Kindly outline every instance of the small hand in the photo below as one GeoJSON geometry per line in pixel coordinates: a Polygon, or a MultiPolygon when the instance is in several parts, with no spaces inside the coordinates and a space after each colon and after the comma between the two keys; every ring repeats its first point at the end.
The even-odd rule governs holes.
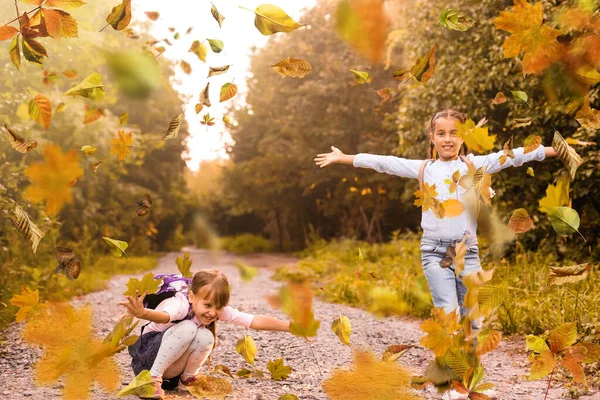
{"type": "Polygon", "coordinates": [[[344,154],[338,149],[331,145],[332,152],[328,153],[318,154],[314,160],[316,164],[322,168],[329,165],[334,163],[339,162],[344,154]]]}
{"type": "Polygon", "coordinates": [[[476,128],[480,128],[481,127],[487,123],[487,119],[484,115],[484,117],[480,119],[476,126],[476,128]]]}
{"type": "Polygon", "coordinates": [[[125,314],[121,317],[122,319],[126,317],[131,316],[138,318],[142,318],[145,314],[146,309],[144,307],[143,301],[147,293],[145,292],[140,296],[137,290],[136,292],[136,296],[126,296],[127,301],[117,303],[127,308],[125,314]]]}

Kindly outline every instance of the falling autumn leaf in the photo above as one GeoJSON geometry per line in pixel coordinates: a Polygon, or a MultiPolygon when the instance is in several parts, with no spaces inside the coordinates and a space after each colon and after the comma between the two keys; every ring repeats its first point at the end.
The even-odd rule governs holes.
{"type": "Polygon", "coordinates": [[[94,100],[103,100],[105,93],[101,75],[97,73],[93,73],[85,79],[79,84],[70,89],[63,94],[68,95],[77,95],[94,100]]]}
{"type": "Polygon", "coordinates": [[[280,358],[276,360],[270,360],[268,363],[267,368],[273,380],[277,381],[286,379],[292,372],[291,367],[284,364],[283,358],[280,358]]]}
{"type": "Polygon", "coordinates": [[[220,28],[222,28],[222,24],[225,18],[224,16],[220,14],[216,7],[215,8],[214,3],[211,7],[211,13],[219,25],[220,28]]]}
{"type": "Polygon", "coordinates": [[[197,40],[195,40],[188,51],[194,53],[201,61],[206,62],[207,50],[206,46],[204,44],[197,40]]]}
{"type": "Polygon", "coordinates": [[[63,70],[63,75],[68,78],[71,79],[76,78],[78,75],[77,71],[73,69],[69,69],[64,71],[63,70]]]}
{"type": "Polygon", "coordinates": [[[29,140],[22,137],[9,127],[6,123],[4,126],[8,134],[8,137],[12,147],[19,152],[24,154],[32,150],[37,147],[38,143],[35,141],[29,140]]]}
{"type": "Polygon", "coordinates": [[[535,177],[535,175],[534,171],[532,167],[528,167],[526,171],[527,174],[533,177],[535,177]]]}
{"type": "Polygon", "coordinates": [[[103,161],[102,160],[97,162],[93,165],[93,169],[94,173],[97,173],[97,171],[100,165],[103,161]]]}
{"type": "Polygon", "coordinates": [[[311,65],[305,60],[288,57],[287,58],[271,66],[274,70],[277,73],[284,78],[288,76],[292,77],[303,78],[312,71],[311,65]]]}
{"type": "Polygon", "coordinates": [[[15,218],[14,223],[18,230],[25,239],[29,239],[31,243],[31,247],[34,254],[36,254],[38,246],[45,234],[30,218],[28,214],[16,203],[14,212],[15,218]]]}
{"type": "Polygon", "coordinates": [[[83,124],[89,124],[98,120],[104,116],[105,112],[104,108],[98,108],[94,106],[88,106],[86,103],[85,107],[83,124]]]}
{"type": "Polygon", "coordinates": [[[457,136],[463,139],[469,148],[474,151],[481,152],[493,149],[496,135],[489,135],[488,131],[488,127],[484,127],[476,126],[474,121],[469,118],[464,124],[457,122],[456,126],[458,130],[457,136]]]}
{"type": "Polygon", "coordinates": [[[354,69],[349,69],[349,70],[353,75],[355,79],[359,84],[363,84],[365,83],[369,84],[372,80],[371,76],[366,72],[362,71],[352,70],[354,69]]]}
{"type": "Polygon", "coordinates": [[[114,29],[119,31],[125,29],[129,25],[131,18],[131,0],[123,0],[122,4],[114,7],[111,12],[106,18],[106,22],[111,25],[114,29]]]}
{"type": "Polygon", "coordinates": [[[513,95],[513,99],[518,103],[526,104],[529,105],[528,100],[529,99],[527,93],[522,91],[512,91],[511,89],[511,94],[513,95]]]}
{"type": "Polygon", "coordinates": [[[132,134],[120,130],[117,132],[118,138],[114,139],[111,139],[111,144],[112,146],[110,150],[111,154],[117,155],[119,160],[123,160],[127,156],[131,154],[130,148],[133,143],[132,134]]]}
{"type": "Polygon", "coordinates": [[[506,162],[508,158],[514,159],[515,155],[514,156],[513,145],[513,136],[511,136],[509,140],[504,144],[503,149],[503,154],[500,156],[499,161],[500,165],[502,165],[506,162]]]}
{"type": "Polygon", "coordinates": [[[238,86],[232,83],[226,83],[221,87],[220,92],[220,102],[223,102],[228,100],[232,98],[237,94],[238,90],[238,86]]]}
{"type": "Polygon", "coordinates": [[[10,300],[10,304],[20,307],[15,316],[17,322],[22,322],[29,318],[34,316],[39,313],[47,311],[48,305],[39,302],[39,290],[37,289],[34,291],[27,287],[22,287],[22,295],[14,294],[10,300]]]}
{"type": "Polygon", "coordinates": [[[524,154],[526,154],[535,150],[540,146],[542,142],[542,138],[538,135],[532,134],[525,138],[523,148],[524,146],[524,154]]]}
{"type": "Polygon", "coordinates": [[[465,31],[472,27],[475,21],[468,17],[458,10],[450,9],[445,9],[440,16],[440,24],[450,30],[465,31]]]}
{"type": "Polygon", "coordinates": [[[512,12],[501,11],[500,16],[492,20],[496,28],[510,32],[511,36],[505,40],[502,46],[504,50],[504,58],[518,57],[523,52],[523,70],[525,74],[542,72],[559,58],[560,50],[560,43],[555,39],[563,33],[543,23],[543,13],[541,1],[532,6],[525,0],[514,0],[514,6],[512,12]]]}
{"type": "Polygon", "coordinates": [[[280,32],[289,33],[303,26],[302,24],[299,24],[286,14],[284,10],[274,5],[268,4],[260,4],[254,11],[241,6],[239,7],[255,13],[255,27],[265,36],[280,32]]]}
{"type": "Polygon", "coordinates": [[[336,31],[339,37],[353,47],[358,53],[374,63],[378,63],[382,61],[389,23],[384,8],[384,4],[378,0],[344,0],[338,3],[336,14],[336,31]]]}
{"type": "Polygon", "coordinates": [[[243,356],[245,361],[250,364],[254,366],[254,358],[257,352],[257,349],[254,341],[252,337],[248,335],[246,335],[237,341],[236,346],[236,350],[239,354],[243,356]]]}
{"type": "Polygon", "coordinates": [[[522,233],[526,232],[532,228],[534,224],[533,221],[526,210],[522,208],[514,210],[512,214],[508,223],[508,227],[515,233],[522,233]]]}
{"type": "Polygon", "coordinates": [[[81,151],[84,152],[85,155],[88,156],[95,153],[97,150],[97,149],[89,145],[85,145],[81,147],[81,151]]]}
{"type": "Polygon", "coordinates": [[[209,81],[206,85],[206,86],[199,96],[199,103],[204,106],[209,107],[211,106],[211,103],[209,99],[209,86],[210,82],[209,81]]]}
{"type": "Polygon", "coordinates": [[[148,11],[144,13],[146,14],[146,15],[150,20],[155,21],[159,18],[160,15],[159,12],[152,11],[148,11]]]}
{"type": "Polygon", "coordinates": [[[207,41],[208,41],[212,51],[215,53],[220,53],[224,48],[224,44],[221,40],[215,39],[207,39],[207,41]]]}
{"type": "Polygon", "coordinates": [[[200,122],[203,125],[209,126],[213,126],[215,124],[214,122],[214,118],[211,117],[209,112],[206,114],[205,114],[200,122]]]}
{"type": "Polygon", "coordinates": [[[128,113],[126,112],[124,113],[118,117],[119,121],[119,122],[121,126],[127,124],[129,117],[128,113]]]}
{"type": "Polygon", "coordinates": [[[78,156],[77,151],[73,149],[67,153],[62,153],[59,145],[46,145],[44,148],[44,163],[35,163],[29,166],[25,171],[26,176],[34,183],[25,190],[25,197],[36,203],[46,201],[46,212],[51,215],[57,214],[65,203],[71,204],[73,200],[70,183],[74,178],[83,175],[83,170],[78,163],[78,156]]]}
{"type": "Polygon", "coordinates": [[[163,139],[164,140],[175,138],[177,137],[184,117],[184,113],[180,113],[175,116],[172,120],[168,127],[167,132],[163,139]]]}
{"type": "Polygon", "coordinates": [[[503,92],[498,92],[492,102],[493,105],[502,104],[506,102],[507,100],[507,99],[503,92]]]}
{"type": "Polygon", "coordinates": [[[350,345],[351,325],[350,319],[343,315],[338,316],[332,323],[331,329],[338,337],[342,343],[349,346],[350,345]]]}
{"type": "Polygon", "coordinates": [[[195,110],[196,114],[199,114],[202,110],[204,106],[203,105],[198,103],[198,104],[195,105],[195,110]]]}
{"type": "Polygon", "coordinates": [[[183,72],[188,75],[192,73],[192,69],[190,64],[183,60],[180,61],[180,66],[183,72]]]}
{"type": "Polygon", "coordinates": [[[410,70],[411,74],[417,81],[422,82],[427,82],[433,75],[435,71],[435,55],[436,47],[434,44],[424,57],[418,58],[414,66],[410,70]]]}
{"type": "Polygon", "coordinates": [[[568,169],[571,180],[574,180],[576,171],[579,166],[583,163],[582,159],[572,147],[567,143],[559,132],[555,130],[552,145],[552,146],[556,152],[558,157],[568,169]]]}
{"type": "Polygon", "coordinates": [[[29,103],[28,110],[30,117],[46,130],[48,130],[51,122],[52,116],[52,106],[50,100],[45,96],[41,94],[37,94],[29,103]]]}
{"type": "Polygon", "coordinates": [[[392,95],[392,92],[390,88],[382,88],[384,89],[380,89],[376,90],[376,92],[384,101],[390,99],[392,95]]]}
{"type": "Polygon", "coordinates": [[[223,74],[227,72],[230,66],[228,65],[224,66],[218,67],[209,67],[209,72],[208,77],[219,75],[223,74]]]}

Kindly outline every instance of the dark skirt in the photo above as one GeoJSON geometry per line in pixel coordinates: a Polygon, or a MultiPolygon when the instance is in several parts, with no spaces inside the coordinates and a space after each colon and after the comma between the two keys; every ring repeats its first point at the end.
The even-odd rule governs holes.
{"type": "MultiPolygon", "coordinates": [[[[162,338],[166,330],[159,332],[149,332],[144,334],[132,345],[128,347],[128,351],[132,358],[131,365],[136,377],[142,370],[150,370],[155,360],[161,344],[162,338]]],[[[180,375],[172,378],[166,379],[163,378],[162,388],[166,390],[174,390],[178,385],[180,375]]]]}

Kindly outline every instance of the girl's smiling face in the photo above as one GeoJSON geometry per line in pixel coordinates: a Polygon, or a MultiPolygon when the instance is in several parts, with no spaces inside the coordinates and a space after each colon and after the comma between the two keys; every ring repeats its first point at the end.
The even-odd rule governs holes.
{"type": "Polygon", "coordinates": [[[224,299],[219,299],[218,296],[210,295],[207,290],[201,290],[198,294],[194,294],[191,290],[188,293],[188,297],[189,301],[192,305],[192,309],[195,315],[203,325],[207,325],[219,318],[226,304],[222,304],[224,299]]]}
{"type": "Polygon", "coordinates": [[[457,120],[453,118],[442,117],[434,121],[434,128],[430,138],[432,142],[440,160],[443,161],[448,161],[457,159],[461,145],[463,144],[463,140],[456,136],[457,130],[456,126],[457,120]]]}

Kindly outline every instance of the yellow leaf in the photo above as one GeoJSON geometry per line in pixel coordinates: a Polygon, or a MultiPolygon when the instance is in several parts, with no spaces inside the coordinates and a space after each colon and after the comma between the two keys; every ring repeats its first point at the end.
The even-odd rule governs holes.
{"type": "Polygon", "coordinates": [[[156,389],[153,382],[152,377],[149,370],[142,370],[126,387],[122,389],[117,393],[117,397],[128,395],[137,395],[144,398],[150,397],[156,393],[156,389]]]}
{"type": "MultiPolygon", "coordinates": [[[[600,129],[600,110],[594,109],[589,107],[584,107],[577,111],[575,118],[583,127],[593,129],[600,129]]],[[[589,144],[594,144],[589,142],[584,142],[580,143],[570,143],[573,144],[580,144],[584,143],[589,144]]],[[[566,140],[569,142],[570,138],[566,140]]]]}
{"type": "Polygon", "coordinates": [[[18,29],[8,25],[3,25],[5,26],[0,26],[0,41],[11,39],[19,33],[18,29]]]}
{"type": "Polygon", "coordinates": [[[38,94],[29,102],[28,111],[31,118],[33,119],[41,126],[48,131],[51,121],[52,117],[52,106],[50,100],[45,96],[41,94],[38,94]]]}
{"type": "Polygon", "coordinates": [[[216,377],[209,375],[197,375],[196,380],[190,385],[184,386],[191,394],[197,398],[202,399],[206,398],[220,400],[224,400],[229,395],[233,393],[232,385],[226,378],[216,377]]]}
{"type": "Polygon", "coordinates": [[[453,218],[459,216],[465,210],[463,203],[458,200],[454,199],[448,199],[441,203],[441,208],[442,206],[444,211],[443,214],[444,218],[453,218]]]}
{"type": "Polygon", "coordinates": [[[435,71],[435,57],[436,45],[433,45],[427,53],[422,57],[418,58],[415,65],[410,69],[411,75],[415,77],[417,81],[422,82],[427,82],[433,75],[435,71]]]}
{"type": "Polygon", "coordinates": [[[308,283],[295,283],[291,282],[286,286],[281,287],[277,296],[271,296],[266,299],[273,307],[281,307],[282,311],[290,317],[295,325],[296,332],[302,336],[315,336],[320,323],[314,319],[314,315],[312,309],[312,303],[314,295],[308,283]]]}
{"type": "Polygon", "coordinates": [[[221,87],[220,94],[220,102],[223,102],[228,100],[232,98],[237,94],[238,90],[238,86],[232,83],[226,83],[221,87]]]}
{"type": "Polygon", "coordinates": [[[287,378],[292,372],[291,367],[284,364],[283,358],[279,358],[279,359],[268,362],[267,368],[270,373],[272,379],[276,381],[282,380],[287,378]]]}
{"type": "Polygon", "coordinates": [[[235,264],[238,269],[239,272],[241,277],[244,282],[248,282],[258,275],[258,271],[259,272],[257,268],[243,262],[239,260],[235,260],[235,264]]]}
{"type": "Polygon", "coordinates": [[[476,354],[479,356],[487,353],[493,350],[500,344],[502,337],[502,333],[496,330],[492,330],[490,331],[482,332],[477,338],[476,354]]]}
{"type": "Polygon", "coordinates": [[[423,212],[435,207],[435,198],[437,195],[436,184],[430,185],[424,181],[422,190],[417,190],[414,194],[416,198],[414,202],[414,205],[421,207],[423,212]]]}
{"type": "Polygon", "coordinates": [[[458,130],[457,136],[463,139],[467,146],[474,151],[481,152],[493,149],[496,135],[489,135],[488,131],[488,127],[476,127],[474,120],[469,119],[463,124],[457,122],[456,126],[458,130]]]}
{"type": "Polygon", "coordinates": [[[49,36],[59,41],[61,37],[78,37],[78,28],[77,21],[69,14],[61,10],[42,8],[47,32],[49,36]]]}
{"type": "Polygon", "coordinates": [[[204,44],[197,40],[195,40],[188,51],[194,53],[201,61],[206,62],[207,51],[207,47],[204,44]]]}
{"type": "Polygon", "coordinates": [[[163,283],[163,279],[155,279],[153,273],[149,272],[142,277],[142,281],[135,278],[130,278],[127,284],[127,290],[122,294],[125,296],[136,296],[136,294],[143,295],[144,291],[149,294],[156,293],[160,287],[163,283]]]}
{"type": "Polygon", "coordinates": [[[246,362],[254,366],[254,358],[257,352],[257,349],[254,341],[252,337],[246,334],[243,338],[239,339],[236,345],[236,350],[239,354],[243,356],[246,362]]]}
{"type": "Polygon", "coordinates": [[[535,175],[534,171],[532,167],[528,167],[526,171],[527,174],[533,177],[535,177],[535,175]]]}
{"type": "Polygon", "coordinates": [[[421,323],[420,328],[428,335],[421,337],[420,344],[433,351],[436,357],[440,357],[444,355],[448,349],[452,347],[454,334],[459,328],[458,316],[454,310],[450,314],[446,314],[443,308],[434,308],[432,312],[433,314],[433,319],[428,319],[421,323]]]}
{"type": "Polygon", "coordinates": [[[80,7],[86,4],[86,3],[81,0],[46,0],[45,5],[45,6],[52,7],[67,9],[72,9],[80,7]]]}
{"type": "Polygon", "coordinates": [[[559,326],[550,331],[548,339],[550,346],[551,351],[555,354],[560,354],[566,351],[570,347],[574,344],[577,339],[577,329],[575,323],[567,323],[559,326]]]}
{"type": "MultiPolygon", "coordinates": [[[[255,12],[255,26],[265,36],[280,32],[289,33],[303,26],[302,24],[299,24],[286,14],[284,10],[274,5],[268,4],[261,4],[254,10],[248,10],[255,12]]],[[[247,8],[240,6],[240,8],[248,9],[247,8]]]]}
{"type": "Polygon", "coordinates": [[[553,371],[557,363],[556,359],[555,359],[550,351],[545,351],[538,355],[536,354],[530,354],[529,361],[532,362],[530,369],[530,373],[527,380],[533,380],[542,379],[553,371]]]}
{"type": "Polygon", "coordinates": [[[332,330],[338,337],[342,343],[349,346],[350,345],[351,325],[350,319],[343,315],[341,315],[333,321],[332,326],[332,330]]]}
{"type": "Polygon", "coordinates": [[[22,294],[20,295],[15,294],[10,300],[10,303],[16,306],[20,307],[16,315],[16,322],[22,322],[40,312],[45,312],[48,307],[48,305],[39,302],[39,290],[33,291],[27,287],[22,287],[22,294]]]}
{"type": "Polygon", "coordinates": [[[119,122],[121,126],[127,124],[129,117],[128,113],[126,112],[119,116],[119,122]]]}
{"type": "Polygon", "coordinates": [[[288,57],[287,58],[271,66],[280,76],[285,77],[289,76],[292,77],[303,78],[312,71],[311,65],[305,60],[288,57]]]}
{"type": "Polygon", "coordinates": [[[340,38],[350,44],[358,53],[374,63],[381,63],[384,53],[384,48],[388,32],[388,19],[384,10],[384,4],[378,0],[343,0],[338,4],[336,14],[336,31],[340,38]]]}
{"type": "Polygon", "coordinates": [[[352,70],[354,69],[349,69],[350,71],[354,76],[356,80],[359,84],[363,84],[365,83],[369,84],[372,80],[371,76],[366,72],[362,71],[352,70]]]}
{"type": "Polygon", "coordinates": [[[83,170],[78,163],[78,155],[76,150],[72,150],[65,154],[63,153],[58,145],[46,145],[44,148],[44,163],[34,163],[26,169],[25,174],[34,183],[25,190],[25,196],[35,203],[46,201],[46,212],[51,215],[57,214],[65,203],[72,203],[72,195],[70,183],[76,178],[83,175],[83,170]]]}
{"type": "Polygon", "coordinates": [[[129,25],[131,18],[131,0],[123,0],[122,4],[114,7],[111,12],[106,18],[106,22],[111,25],[114,29],[119,31],[125,29],[129,25]]]}
{"type": "Polygon", "coordinates": [[[351,370],[347,371],[339,369],[334,372],[330,378],[323,382],[323,387],[328,397],[333,400],[347,400],[351,399],[370,400],[387,399],[410,400],[417,400],[418,396],[411,394],[410,379],[411,374],[408,370],[396,363],[391,363],[387,361],[379,361],[372,354],[355,350],[354,355],[354,362],[351,370]]]}
{"type": "Polygon", "coordinates": [[[513,34],[503,43],[504,58],[518,57],[520,53],[524,53],[523,62],[523,72],[527,74],[541,72],[558,59],[560,51],[560,44],[556,39],[562,32],[542,23],[543,19],[542,3],[540,2],[532,6],[525,0],[514,0],[515,5],[512,12],[501,11],[500,16],[492,20],[497,29],[505,30],[513,34]]]}
{"type": "Polygon", "coordinates": [[[63,94],[68,95],[77,95],[88,98],[92,100],[102,100],[105,94],[102,82],[102,78],[100,74],[94,73],[90,75],[79,84],[70,89],[63,94]]]}
{"type": "Polygon", "coordinates": [[[560,207],[564,206],[568,207],[570,205],[569,194],[569,182],[567,177],[561,176],[555,185],[549,184],[547,188],[545,197],[539,200],[539,209],[541,212],[548,213],[552,207],[560,207]]]}
{"type": "Polygon", "coordinates": [[[130,147],[133,143],[132,134],[119,130],[117,139],[111,139],[111,144],[112,146],[110,150],[111,154],[117,155],[119,160],[123,160],[127,156],[131,154],[130,147]]]}
{"type": "Polygon", "coordinates": [[[97,149],[89,145],[85,145],[81,147],[81,151],[84,152],[85,155],[88,156],[95,153],[97,150],[97,149]]]}
{"type": "Polygon", "coordinates": [[[21,62],[19,43],[18,38],[19,40],[19,36],[17,36],[13,38],[9,47],[9,54],[12,62],[18,70],[20,68],[21,62]]]}

